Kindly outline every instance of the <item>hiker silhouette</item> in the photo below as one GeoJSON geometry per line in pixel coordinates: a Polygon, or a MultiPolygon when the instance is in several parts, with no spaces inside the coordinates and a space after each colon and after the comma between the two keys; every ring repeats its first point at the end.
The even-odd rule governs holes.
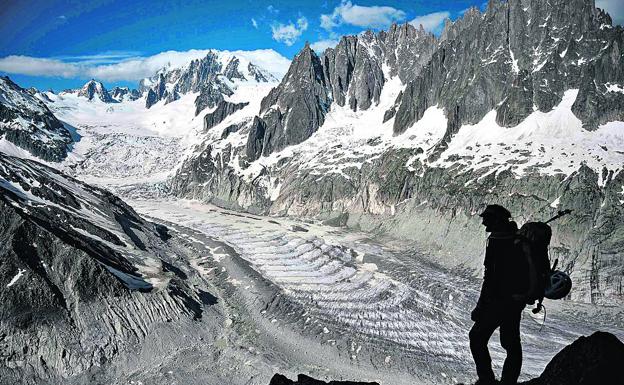
{"type": "Polygon", "coordinates": [[[511,213],[502,206],[493,204],[487,206],[480,216],[486,231],[490,233],[487,242],[484,263],[484,277],[479,299],[475,308],[471,314],[471,319],[475,322],[469,333],[471,351],[475,362],[478,378],[477,385],[497,384],[491,363],[491,359],[487,345],[495,329],[500,328],[500,343],[507,353],[502,372],[500,384],[509,385],[517,383],[522,363],[522,350],[520,338],[520,325],[521,313],[525,306],[525,300],[522,294],[528,291],[528,264],[516,243],[517,224],[511,220],[511,213]]]}

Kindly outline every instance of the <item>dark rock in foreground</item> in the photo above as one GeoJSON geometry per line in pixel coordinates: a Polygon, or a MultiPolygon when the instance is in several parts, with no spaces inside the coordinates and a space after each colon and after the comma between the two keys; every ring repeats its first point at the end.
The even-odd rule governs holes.
{"type": "Polygon", "coordinates": [[[624,344],[612,334],[604,332],[596,332],[588,337],[581,337],[558,353],[549,363],[542,374],[538,378],[522,383],[526,385],[586,385],[601,384],[620,385],[624,384],[624,371],[622,367],[624,360],[624,344]]]}
{"type": "MultiPolygon", "coordinates": [[[[620,385],[624,384],[624,372],[621,367],[624,362],[624,344],[613,334],[599,331],[588,337],[582,336],[559,352],[550,362],[539,377],[520,384],[527,385],[620,385]]],[[[298,375],[297,381],[293,381],[280,374],[275,374],[269,385],[354,385],[377,384],[373,382],[332,381],[328,382],[317,380],[302,374],[298,375]]]]}
{"type": "Polygon", "coordinates": [[[378,382],[363,382],[341,381],[337,381],[323,382],[302,374],[298,374],[297,381],[293,381],[284,376],[280,374],[276,374],[270,381],[270,385],[368,385],[378,385],[378,382]]]}

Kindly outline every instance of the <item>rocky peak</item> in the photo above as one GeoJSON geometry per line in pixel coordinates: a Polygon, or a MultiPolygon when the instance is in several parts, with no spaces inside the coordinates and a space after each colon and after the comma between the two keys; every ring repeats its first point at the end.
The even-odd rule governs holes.
{"type": "Polygon", "coordinates": [[[246,79],[243,74],[239,71],[240,60],[238,58],[234,57],[228,62],[228,63],[224,71],[223,70],[223,75],[230,80],[237,79],[242,80],[246,80],[246,79]]]}
{"type": "Polygon", "coordinates": [[[167,103],[177,100],[183,94],[200,92],[195,102],[197,113],[208,107],[213,107],[226,96],[233,95],[232,81],[255,81],[260,82],[277,81],[273,76],[259,67],[243,58],[234,56],[226,52],[210,51],[202,58],[193,60],[188,65],[178,68],[164,68],[151,78],[143,79],[140,83],[140,90],[147,92],[146,107],[149,108],[162,99],[167,103]]]}
{"type": "Polygon", "coordinates": [[[506,2],[490,1],[486,12],[482,14],[476,9],[472,9],[455,22],[447,22],[436,50],[419,75],[409,82],[401,98],[394,123],[394,132],[399,135],[420,118],[427,108],[434,105],[443,107],[449,120],[447,131],[439,145],[441,150],[463,124],[473,124],[479,121],[492,109],[498,110],[497,123],[506,126],[512,126],[523,120],[536,109],[545,112],[549,111],[561,101],[565,90],[581,88],[573,110],[589,130],[606,121],[624,119],[624,93],[603,93],[602,81],[621,85],[624,81],[622,71],[624,58],[617,54],[623,38],[621,27],[604,26],[608,19],[602,12],[595,9],[593,1],[583,0],[563,1],[511,0],[506,2]]]}
{"type": "Polygon", "coordinates": [[[436,47],[438,42],[436,37],[431,33],[425,31],[421,24],[418,29],[408,23],[400,25],[393,24],[384,37],[384,49],[385,61],[390,69],[390,76],[398,76],[403,83],[407,83],[419,74],[422,67],[428,62],[436,47]]]}
{"type": "Polygon", "coordinates": [[[67,154],[67,145],[73,141],[70,133],[48,108],[44,102],[16,84],[9,77],[0,77],[0,139],[3,139],[28,152],[47,161],[61,161],[67,154]]]}
{"type": "Polygon", "coordinates": [[[268,95],[261,101],[260,120],[254,123],[247,140],[247,154],[253,161],[261,155],[267,155],[275,151],[279,151],[289,145],[299,143],[311,136],[323,122],[331,101],[331,93],[328,87],[320,59],[307,42],[305,46],[294,58],[288,71],[278,86],[270,91],[268,95]]]}
{"type": "Polygon", "coordinates": [[[130,100],[130,101],[138,99],[140,96],[140,92],[135,89],[130,89],[127,87],[119,87],[117,86],[108,92],[111,98],[119,102],[126,100],[130,100]]]}
{"type": "Polygon", "coordinates": [[[77,93],[78,96],[86,97],[90,101],[97,97],[100,101],[107,103],[112,103],[116,101],[111,98],[107,90],[101,82],[92,79],[86,83],[77,93]]]}
{"type": "Polygon", "coordinates": [[[328,48],[320,59],[307,43],[293,60],[289,69],[279,86],[273,89],[261,102],[260,116],[263,120],[263,124],[256,124],[255,127],[263,127],[267,138],[272,138],[268,142],[258,138],[256,132],[251,132],[248,141],[248,147],[261,142],[262,150],[254,148],[247,154],[267,154],[281,149],[286,145],[300,143],[314,133],[323,122],[330,105],[333,101],[340,106],[348,105],[354,111],[367,109],[378,104],[387,77],[398,76],[405,82],[411,80],[430,59],[437,43],[435,36],[408,24],[400,26],[394,24],[389,31],[376,34],[371,31],[355,36],[344,36],[335,48],[328,48]],[[294,110],[293,105],[298,105],[297,119],[288,118],[294,110]],[[386,63],[391,73],[385,74],[383,68],[386,63]]]}

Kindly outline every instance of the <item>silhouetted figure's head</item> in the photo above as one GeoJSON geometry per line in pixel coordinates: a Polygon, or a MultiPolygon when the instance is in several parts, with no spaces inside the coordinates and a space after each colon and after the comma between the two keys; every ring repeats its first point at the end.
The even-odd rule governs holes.
{"type": "Polygon", "coordinates": [[[478,216],[482,217],[482,223],[486,228],[486,232],[491,232],[504,231],[509,228],[511,216],[511,213],[507,209],[502,206],[495,204],[487,205],[486,209],[478,216]]]}

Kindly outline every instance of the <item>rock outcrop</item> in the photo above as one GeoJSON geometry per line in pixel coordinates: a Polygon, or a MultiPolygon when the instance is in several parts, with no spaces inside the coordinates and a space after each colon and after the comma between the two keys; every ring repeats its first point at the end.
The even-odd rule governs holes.
{"type": "Polygon", "coordinates": [[[202,318],[202,302],[197,291],[184,281],[184,272],[173,268],[171,257],[176,252],[168,243],[168,228],[145,221],[117,197],[104,190],[91,187],[36,162],[10,157],[0,153],[0,306],[0,384],[110,383],[115,374],[102,370],[119,356],[133,349],[155,330],[160,330],[161,336],[177,334],[179,330],[168,329],[166,325],[179,320],[198,320],[202,318]]]}
{"type": "Polygon", "coordinates": [[[238,103],[234,103],[228,102],[223,100],[218,103],[216,109],[212,112],[208,113],[204,118],[204,130],[207,131],[213,127],[220,123],[224,120],[230,115],[239,110],[245,107],[249,104],[248,102],[238,103]]]}
{"type": "Polygon", "coordinates": [[[624,372],[620,364],[624,361],[624,344],[612,334],[604,332],[596,332],[588,337],[581,337],[558,353],[550,362],[539,377],[523,383],[525,385],[582,385],[605,384],[624,384],[624,372]]]}
{"type": "Polygon", "coordinates": [[[41,100],[16,84],[7,77],[0,77],[0,138],[28,151],[33,155],[48,161],[58,162],[66,157],[69,145],[73,142],[71,134],[65,126],[54,115],[41,100]]]}
{"type": "Polygon", "coordinates": [[[106,103],[113,103],[118,101],[113,99],[107,90],[101,82],[100,82],[93,79],[88,82],[79,90],[77,90],[77,95],[83,97],[87,98],[89,100],[93,100],[97,98],[99,100],[106,103]]]}
{"type": "Polygon", "coordinates": [[[276,374],[270,381],[269,385],[380,385],[376,382],[368,382],[346,381],[334,381],[324,382],[302,374],[299,374],[296,381],[291,380],[284,376],[280,374],[276,374]]]}

